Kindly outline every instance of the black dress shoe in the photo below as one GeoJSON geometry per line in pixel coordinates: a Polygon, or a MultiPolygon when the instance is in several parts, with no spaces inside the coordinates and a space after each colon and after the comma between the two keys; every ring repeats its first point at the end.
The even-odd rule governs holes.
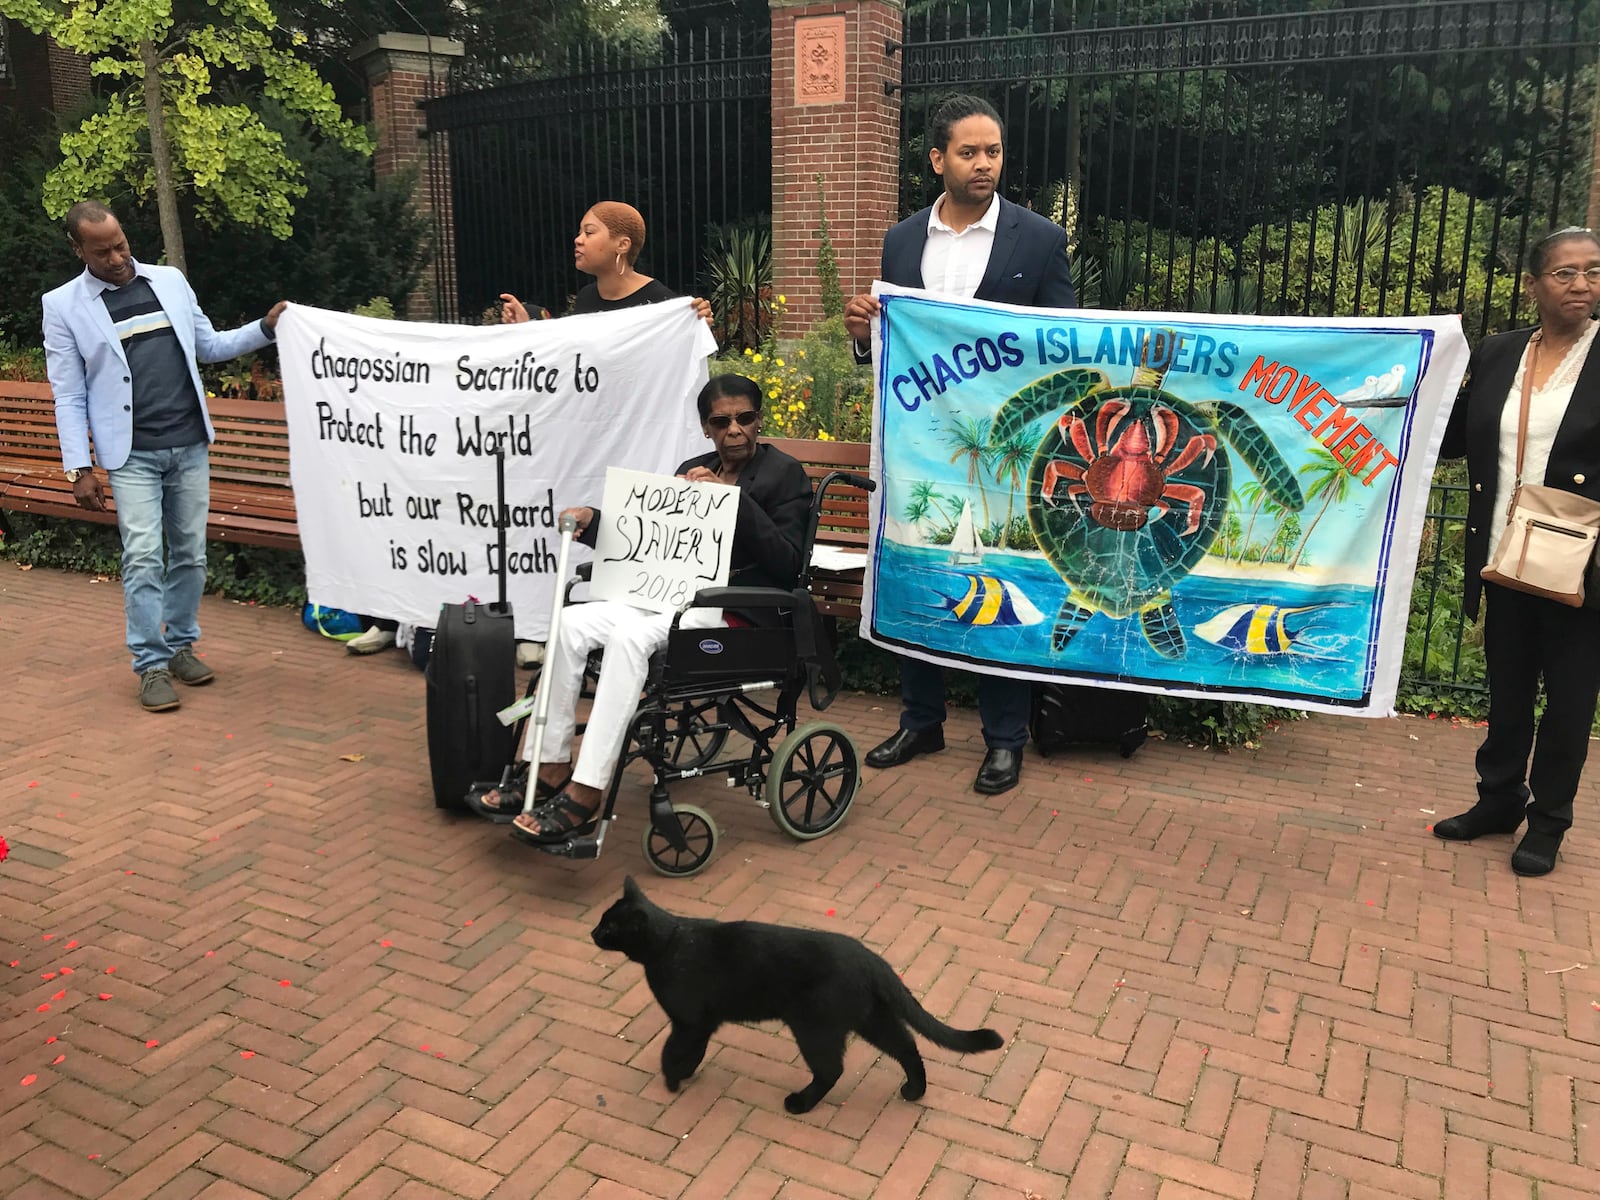
{"type": "Polygon", "coordinates": [[[866,755],[865,761],[868,766],[881,769],[900,765],[921,754],[942,751],[945,747],[941,724],[918,730],[900,729],[866,755]]]}
{"type": "Polygon", "coordinates": [[[1435,836],[1445,840],[1456,841],[1472,840],[1482,836],[1513,833],[1521,826],[1524,816],[1522,809],[1514,809],[1508,814],[1506,808],[1479,803],[1466,812],[1435,823],[1433,830],[1435,836]]]}
{"type": "Polygon", "coordinates": [[[991,795],[1005,793],[1018,785],[1021,766],[1021,751],[1015,750],[990,748],[987,753],[974,781],[974,790],[982,794],[991,795]]]}
{"type": "Polygon", "coordinates": [[[1554,870],[1557,854],[1563,838],[1561,833],[1551,834],[1530,829],[1512,856],[1511,865],[1514,872],[1521,876],[1540,876],[1548,874],[1554,870]]]}

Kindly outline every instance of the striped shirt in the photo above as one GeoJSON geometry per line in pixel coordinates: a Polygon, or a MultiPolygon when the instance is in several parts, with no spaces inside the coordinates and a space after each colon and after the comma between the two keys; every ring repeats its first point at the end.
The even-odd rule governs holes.
{"type": "Polygon", "coordinates": [[[121,288],[107,287],[101,294],[129,364],[133,398],[133,450],[151,450],[193,445],[208,440],[199,399],[194,387],[187,358],[168,317],[146,278],[138,276],[121,288]]]}

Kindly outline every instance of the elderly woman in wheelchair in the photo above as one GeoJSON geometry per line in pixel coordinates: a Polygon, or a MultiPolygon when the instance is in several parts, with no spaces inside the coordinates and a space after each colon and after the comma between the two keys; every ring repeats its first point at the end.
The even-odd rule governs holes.
{"type": "MultiPolygon", "coordinates": [[[[607,786],[623,753],[648,674],[651,656],[667,644],[675,614],[649,612],[616,601],[575,604],[565,610],[556,639],[547,647],[544,667],[549,703],[535,786],[538,806],[525,814],[521,785],[511,784],[468,795],[469,807],[495,822],[512,821],[514,837],[538,846],[557,845],[594,832],[607,786]],[[603,647],[605,651],[577,761],[571,763],[576,711],[591,653],[603,647]]],[[[676,473],[687,480],[738,485],[740,500],[731,555],[730,587],[793,588],[801,575],[813,489],[800,462],[758,439],[763,396],[757,383],[736,373],[713,377],[698,394],[698,412],[704,431],[716,449],[679,465],[676,473]]],[[[728,624],[767,624],[780,620],[776,608],[725,615],[718,609],[690,608],[677,617],[679,628],[706,628],[728,624]]],[[[576,520],[578,540],[592,547],[601,513],[586,507],[564,511],[576,520]]]]}

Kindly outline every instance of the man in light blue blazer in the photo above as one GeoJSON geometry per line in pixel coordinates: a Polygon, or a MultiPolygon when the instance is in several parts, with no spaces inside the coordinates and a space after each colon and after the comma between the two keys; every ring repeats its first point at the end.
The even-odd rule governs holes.
{"type": "Polygon", "coordinates": [[[284,302],[279,302],[263,319],[235,331],[215,331],[180,270],[135,261],[117,218],[102,203],[87,201],[75,204],[66,217],[69,242],[86,270],[42,298],[44,343],[65,472],[81,508],[104,512],[105,496],[91,466],[91,455],[109,475],[122,545],[127,641],[140,682],[140,703],[148,711],[171,710],[180,705],[172,678],[193,686],[210,682],[214,673],[193,650],[199,636],[198,609],[206,578],[205,531],[209,508],[208,446],[214,435],[196,362],[224,361],[269,345],[284,302]]]}

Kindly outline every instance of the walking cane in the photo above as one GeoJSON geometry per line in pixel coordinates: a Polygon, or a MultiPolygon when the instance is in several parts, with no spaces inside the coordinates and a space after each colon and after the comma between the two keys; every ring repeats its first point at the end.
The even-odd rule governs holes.
{"type": "MultiPolygon", "coordinates": [[[[523,810],[524,815],[533,812],[538,786],[538,774],[541,763],[542,741],[547,722],[549,702],[550,656],[548,652],[540,673],[530,734],[525,744],[529,764],[523,810]]],[[[573,538],[577,528],[576,518],[564,514],[559,521],[560,539],[554,588],[546,645],[550,651],[556,646],[563,612],[568,563],[573,538]]]]}

